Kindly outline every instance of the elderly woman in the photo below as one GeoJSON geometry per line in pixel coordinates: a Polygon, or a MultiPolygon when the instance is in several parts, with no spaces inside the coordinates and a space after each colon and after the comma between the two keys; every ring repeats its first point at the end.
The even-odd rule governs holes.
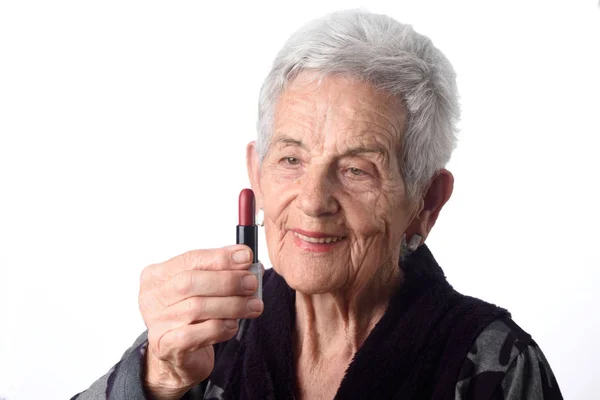
{"type": "Polygon", "coordinates": [[[260,283],[248,269],[253,256],[246,245],[192,251],[143,270],[139,306],[148,329],[131,347],[116,366],[84,392],[73,398],[81,399],[379,399],[548,399],[563,398],[549,366],[533,339],[513,322],[506,310],[453,291],[424,242],[453,190],[453,175],[445,168],[455,144],[455,124],[460,116],[453,67],[428,38],[386,16],[352,11],[336,13],[312,22],[291,37],[277,57],[261,91],[259,103],[258,140],[247,145],[247,169],[257,204],[263,211],[269,257],[274,267],[263,274],[264,302],[252,295],[260,283]]]}

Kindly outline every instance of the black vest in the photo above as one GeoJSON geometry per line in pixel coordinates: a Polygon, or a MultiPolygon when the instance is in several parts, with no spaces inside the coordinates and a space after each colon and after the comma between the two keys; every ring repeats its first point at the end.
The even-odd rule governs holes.
{"type": "MultiPolygon", "coordinates": [[[[405,278],[396,294],[392,297],[388,309],[353,358],[340,385],[335,399],[454,399],[456,382],[468,351],[481,331],[494,320],[509,316],[507,311],[472,297],[465,296],[455,291],[446,280],[443,272],[426,246],[422,245],[419,249],[400,262],[405,278]]],[[[267,270],[264,276],[264,314],[256,320],[241,320],[238,337],[216,346],[216,364],[207,387],[203,384],[204,398],[235,399],[292,399],[295,392],[294,358],[292,351],[292,334],[295,318],[295,293],[274,270],[267,270]]]]}

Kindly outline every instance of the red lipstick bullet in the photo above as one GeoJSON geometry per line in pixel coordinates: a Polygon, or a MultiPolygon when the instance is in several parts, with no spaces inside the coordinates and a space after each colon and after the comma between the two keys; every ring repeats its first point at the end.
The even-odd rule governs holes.
{"type": "Polygon", "coordinates": [[[255,225],[255,197],[253,191],[250,189],[244,189],[240,192],[239,199],[239,226],[250,226],[255,225]]]}
{"type": "Polygon", "coordinates": [[[258,240],[258,231],[257,226],[255,223],[255,197],[253,191],[250,189],[244,189],[240,192],[239,199],[239,222],[237,227],[236,238],[237,244],[244,244],[251,248],[253,255],[253,263],[258,263],[258,256],[257,252],[258,240]]]}

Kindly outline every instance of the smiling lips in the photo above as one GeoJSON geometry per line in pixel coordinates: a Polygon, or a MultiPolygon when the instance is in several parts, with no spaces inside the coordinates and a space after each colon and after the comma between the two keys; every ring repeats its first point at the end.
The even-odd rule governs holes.
{"type": "Polygon", "coordinates": [[[316,232],[310,232],[298,230],[292,230],[294,235],[296,244],[305,249],[311,251],[317,251],[321,252],[330,250],[333,246],[335,244],[341,241],[346,238],[343,236],[335,236],[327,234],[316,232]]]}
{"type": "Polygon", "coordinates": [[[332,236],[326,237],[316,238],[303,235],[297,232],[294,232],[294,235],[304,241],[311,243],[333,243],[343,239],[345,237],[330,237],[332,236]]]}

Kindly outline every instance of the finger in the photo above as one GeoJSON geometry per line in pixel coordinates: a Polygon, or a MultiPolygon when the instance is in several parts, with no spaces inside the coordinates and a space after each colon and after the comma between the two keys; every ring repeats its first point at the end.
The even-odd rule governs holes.
{"type": "MultiPolygon", "coordinates": [[[[204,347],[208,346],[231,339],[235,334],[237,330],[237,320],[224,320],[214,319],[195,324],[181,326],[163,333],[158,339],[157,344],[157,350],[159,358],[163,360],[176,360],[181,359],[183,354],[196,351],[204,347]]],[[[151,337],[149,331],[149,340],[154,341],[151,337]]]]}
{"type": "Polygon", "coordinates": [[[239,296],[247,296],[253,294],[258,286],[258,281],[252,273],[247,271],[209,271],[190,270],[183,271],[169,279],[163,288],[161,297],[165,306],[169,306],[190,297],[197,296],[216,297],[239,296]]]}
{"type": "Polygon", "coordinates": [[[169,324],[169,329],[175,325],[190,324],[198,321],[202,321],[212,319],[230,319],[255,318],[261,315],[264,309],[264,305],[261,299],[253,297],[191,297],[169,307],[161,314],[160,320],[169,324]]]}
{"type": "MultiPolygon", "coordinates": [[[[169,280],[163,285],[140,292],[138,299],[140,310],[146,324],[150,324],[154,321],[160,320],[164,321],[169,318],[165,310],[174,305],[192,297],[219,297],[226,298],[234,296],[243,297],[253,296],[258,286],[258,282],[254,274],[247,271],[205,271],[194,270],[190,271],[184,271],[169,280]]],[[[221,315],[214,315],[215,318],[221,318],[221,315]]]]}
{"type": "Polygon", "coordinates": [[[213,249],[194,250],[184,253],[169,260],[162,264],[167,275],[172,276],[184,270],[224,270],[233,269],[240,270],[247,269],[252,260],[252,251],[247,245],[232,245],[221,248],[213,249]]]}

